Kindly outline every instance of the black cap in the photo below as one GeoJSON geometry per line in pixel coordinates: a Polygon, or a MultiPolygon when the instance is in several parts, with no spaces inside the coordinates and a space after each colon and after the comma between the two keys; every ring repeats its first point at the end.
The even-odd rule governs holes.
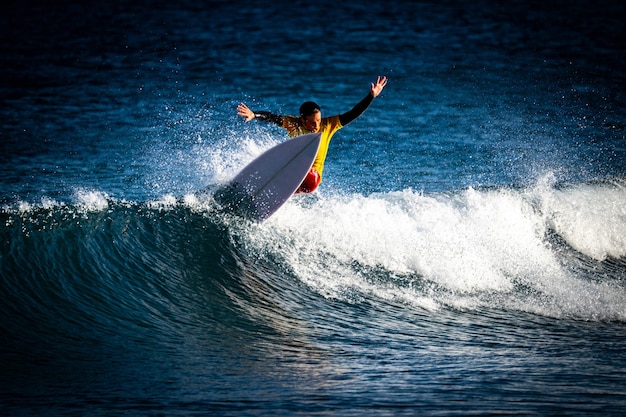
{"type": "Polygon", "coordinates": [[[299,110],[302,117],[306,117],[311,115],[321,110],[320,106],[316,103],[311,101],[307,101],[301,105],[299,110]]]}

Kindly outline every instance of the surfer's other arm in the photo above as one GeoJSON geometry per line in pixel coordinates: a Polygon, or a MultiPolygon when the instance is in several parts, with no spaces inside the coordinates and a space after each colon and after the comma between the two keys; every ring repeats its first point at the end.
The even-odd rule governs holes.
{"type": "Polygon", "coordinates": [[[242,102],[237,108],[238,114],[244,118],[246,122],[256,118],[263,121],[267,121],[278,125],[282,127],[283,123],[283,117],[279,115],[276,115],[270,112],[264,111],[260,111],[254,112],[250,109],[242,102]]]}
{"type": "Polygon", "coordinates": [[[376,82],[371,84],[371,85],[369,94],[349,111],[338,116],[343,127],[344,126],[356,119],[358,117],[367,109],[374,99],[376,97],[380,94],[387,83],[387,78],[378,76],[376,82]]]}

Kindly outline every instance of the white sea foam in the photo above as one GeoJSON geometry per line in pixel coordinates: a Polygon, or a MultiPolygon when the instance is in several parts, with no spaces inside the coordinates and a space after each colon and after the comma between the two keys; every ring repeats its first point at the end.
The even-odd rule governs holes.
{"type": "Polygon", "coordinates": [[[575,250],[592,259],[601,260],[609,256],[619,258],[625,256],[626,234],[624,207],[619,203],[625,201],[624,187],[619,185],[588,185],[558,190],[542,186],[524,190],[468,190],[453,194],[424,195],[410,190],[366,196],[358,195],[338,195],[296,196],[269,220],[252,232],[251,239],[260,249],[279,253],[299,278],[324,296],[332,298],[359,298],[358,294],[370,294],[384,299],[399,300],[428,309],[449,305],[458,308],[472,308],[476,306],[499,306],[554,316],[569,316],[590,319],[626,319],[626,293],[621,285],[614,282],[600,282],[570,267],[560,252],[575,250]],[[550,229],[555,230],[572,248],[567,248],[550,241],[550,229]],[[376,278],[375,271],[385,271],[385,279],[376,278]]]}
{"type": "Polygon", "coordinates": [[[176,197],[171,194],[166,194],[155,200],[149,201],[145,204],[149,207],[153,209],[158,209],[163,210],[172,208],[176,206],[178,202],[176,197]]]}
{"type": "Polygon", "coordinates": [[[104,192],[98,191],[79,189],[74,193],[75,203],[76,207],[83,211],[101,211],[107,209],[109,205],[109,201],[110,197],[104,192]]]}
{"type": "Polygon", "coordinates": [[[585,255],[597,260],[604,260],[609,257],[622,258],[626,256],[626,188],[623,184],[614,183],[595,185],[577,185],[558,190],[552,189],[539,189],[542,209],[548,216],[550,226],[572,247],[585,255]]]}

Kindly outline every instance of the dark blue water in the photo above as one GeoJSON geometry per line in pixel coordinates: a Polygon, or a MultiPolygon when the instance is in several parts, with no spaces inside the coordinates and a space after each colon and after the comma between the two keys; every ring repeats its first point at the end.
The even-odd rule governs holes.
{"type": "Polygon", "coordinates": [[[616,2],[484,1],[358,3],[354,2],[109,2],[96,4],[14,1],[2,6],[0,70],[0,415],[503,415],[620,415],[626,407],[626,68],[624,6],[616,2]],[[302,101],[316,100],[326,116],[347,111],[365,95],[377,75],[387,75],[390,83],[363,116],[334,136],[318,193],[294,197],[264,224],[249,224],[218,210],[210,193],[263,151],[287,138],[281,128],[255,121],[245,124],[235,113],[240,101],[254,109],[294,115],[302,101]]]}

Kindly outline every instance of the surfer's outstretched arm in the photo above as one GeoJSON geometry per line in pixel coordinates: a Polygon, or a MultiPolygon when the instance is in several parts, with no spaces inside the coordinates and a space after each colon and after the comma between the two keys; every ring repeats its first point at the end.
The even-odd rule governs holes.
{"type": "Polygon", "coordinates": [[[376,83],[372,83],[370,89],[370,93],[349,111],[338,116],[343,127],[360,116],[369,106],[372,102],[374,98],[380,94],[387,83],[387,78],[378,76],[376,83]]]}
{"type": "Polygon", "coordinates": [[[262,111],[254,112],[250,109],[242,102],[237,108],[238,114],[244,118],[246,122],[256,118],[260,120],[265,121],[271,122],[279,126],[283,126],[283,117],[266,111],[262,111]]]}

